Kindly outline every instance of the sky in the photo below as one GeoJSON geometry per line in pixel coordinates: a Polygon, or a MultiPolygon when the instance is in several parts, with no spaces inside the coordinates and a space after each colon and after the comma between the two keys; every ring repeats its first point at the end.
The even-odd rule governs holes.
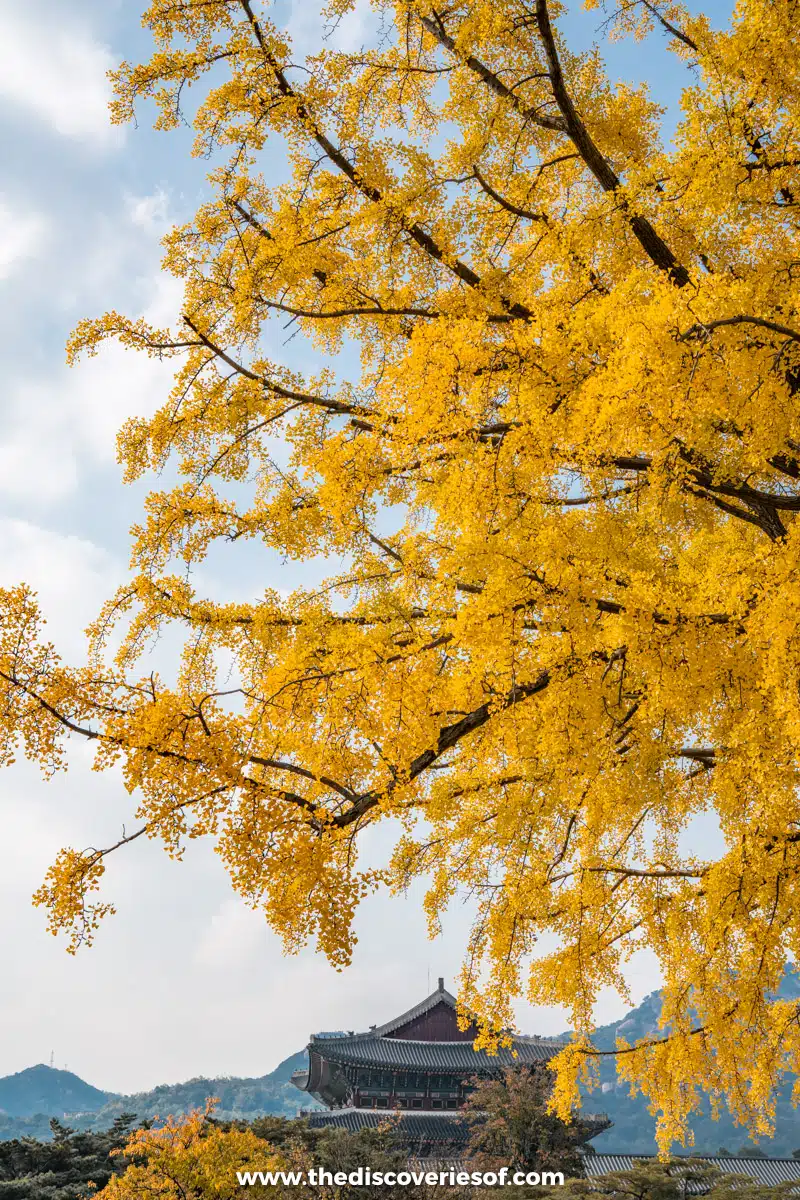
{"type": "MultiPolygon", "coordinates": [[[[77,320],[113,309],[166,325],[174,320],[181,298],[174,281],[160,271],[160,239],[174,221],[189,219],[204,196],[206,164],[190,158],[187,131],[157,135],[143,119],[137,128],[117,129],[109,123],[107,69],[148,55],[148,37],[140,27],[138,0],[42,0],[35,6],[0,0],[0,347],[4,367],[0,392],[0,587],[27,581],[39,594],[51,638],[70,662],[81,662],[84,629],[126,573],[130,526],[139,516],[144,487],[123,486],[115,459],[115,433],[126,416],[154,411],[169,387],[170,367],[110,346],[78,368],[67,369],[63,347],[77,320]]],[[[30,899],[59,847],[116,840],[133,807],[117,775],[93,773],[88,747],[75,745],[69,772],[47,782],[24,760],[0,774],[0,1077],[51,1058],[104,1090],[132,1092],[201,1075],[262,1075],[307,1043],[310,1032],[382,1023],[422,998],[442,975],[452,987],[468,928],[468,911],[455,909],[435,943],[427,940],[419,889],[402,898],[372,897],[357,916],[358,945],[352,966],[338,974],[312,949],[288,959],[263,920],[235,897],[210,846],[193,843],[184,863],[171,863],[156,846],[138,842],[109,864],[106,887],[119,912],[107,921],[92,949],[70,958],[30,899]]],[[[672,132],[685,71],[658,36],[641,45],[617,44],[608,59],[612,77],[636,81],[646,72],[672,132]]],[[[210,594],[223,599],[296,582],[276,560],[211,558],[201,581],[210,594]]],[[[276,18],[288,25],[297,53],[313,50],[320,31],[316,0],[278,0],[276,18]]],[[[566,1028],[565,1012],[518,1006],[518,1026],[523,1032],[549,1034],[566,1028]]],[[[362,2],[335,31],[340,48],[360,48],[369,33],[368,5],[362,2]]],[[[604,14],[569,11],[563,21],[577,45],[588,45],[604,14]]],[[[659,985],[646,954],[631,963],[630,982],[634,1002],[659,985]]],[[[601,1023],[621,1016],[625,1006],[615,995],[603,995],[596,1015],[601,1023]]],[[[268,351],[277,360],[299,352],[278,340],[268,351]]],[[[720,1],[704,8],[718,25],[728,6],[720,1]]]]}

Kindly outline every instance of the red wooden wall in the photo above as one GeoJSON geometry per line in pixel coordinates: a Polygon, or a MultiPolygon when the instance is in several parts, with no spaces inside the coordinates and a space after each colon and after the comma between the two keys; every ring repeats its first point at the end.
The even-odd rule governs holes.
{"type": "Polygon", "coordinates": [[[426,1013],[414,1019],[386,1036],[399,1039],[429,1041],[473,1041],[478,1033],[474,1026],[464,1031],[459,1030],[455,1013],[449,1005],[442,1002],[437,1004],[426,1013]]]}

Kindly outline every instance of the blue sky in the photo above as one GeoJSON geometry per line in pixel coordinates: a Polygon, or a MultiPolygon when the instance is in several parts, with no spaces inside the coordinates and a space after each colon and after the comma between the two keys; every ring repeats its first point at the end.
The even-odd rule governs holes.
{"type": "MultiPolygon", "coordinates": [[[[137,518],[143,489],[122,486],[113,448],[116,429],[128,415],[153,410],[168,389],[169,368],[113,347],[72,371],[64,365],[64,343],[77,320],[112,308],[166,324],[175,318],[180,298],[173,281],[160,271],[160,238],[172,222],[189,218],[203,195],[206,164],[189,158],[187,133],[154,134],[143,120],[138,129],[114,130],[107,118],[107,68],[148,54],[148,39],[139,26],[137,0],[44,0],[35,6],[0,0],[0,293],[3,376],[0,394],[0,586],[25,581],[38,589],[52,639],[71,661],[80,661],[84,628],[125,573],[129,525],[137,518]]],[[[454,979],[467,928],[466,913],[455,912],[437,943],[427,942],[418,894],[402,899],[375,898],[358,915],[359,943],[353,967],[338,974],[311,950],[288,960],[262,920],[235,900],[211,848],[194,845],[184,864],[171,864],[157,848],[138,843],[109,868],[107,888],[120,913],[105,926],[94,949],[71,959],[45,929],[44,916],[30,906],[30,896],[59,847],[115,840],[132,808],[118,777],[92,773],[87,747],[75,746],[70,772],[46,784],[26,762],[0,777],[0,1076],[50,1058],[103,1088],[132,1091],[201,1074],[260,1075],[306,1043],[308,1032],[326,1028],[357,1028],[384,1021],[425,994],[429,978],[454,979]]],[[[609,58],[612,77],[635,81],[646,75],[672,129],[685,72],[658,34],[642,45],[616,44],[609,58]]],[[[276,563],[245,555],[232,567],[214,556],[202,579],[211,594],[234,595],[289,582],[276,563]]],[[[316,0],[280,0],[276,14],[291,30],[298,55],[313,48],[320,31],[316,0]]],[[[358,47],[369,34],[368,4],[363,3],[337,30],[339,45],[358,47]]],[[[519,1006],[519,1027],[527,1032],[561,1032],[565,1016],[519,1006]]],[[[568,11],[563,24],[585,46],[604,14],[568,11]]],[[[631,992],[636,1001],[658,984],[646,956],[631,966],[631,992]]],[[[622,1002],[609,995],[597,1010],[601,1021],[621,1015],[622,1002]]],[[[727,3],[705,7],[715,25],[727,19],[727,3]]],[[[275,358],[300,351],[277,340],[269,351],[275,358]]]]}

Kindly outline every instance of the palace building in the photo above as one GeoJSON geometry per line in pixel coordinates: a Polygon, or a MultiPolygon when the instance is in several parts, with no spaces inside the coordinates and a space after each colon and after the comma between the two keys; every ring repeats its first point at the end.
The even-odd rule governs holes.
{"type": "MultiPolygon", "coordinates": [[[[394,1110],[399,1119],[401,1135],[410,1152],[419,1157],[454,1158],[466,1145],[469,1129],[458,1113],[470,1091],[472,1078],[499,1075],[506,1067],[533,1067],[544,1064],[564,1047],[564,1041],[512,1034],[512,1046],[492,1054],[472,1048],[478,1028],[458,1029],[455,998],[445,988],[441,977],[436,991],[399,1017],[360,1033],[316,1034],[308,1044],[309,1067],[292,1075],[294,1085],[323,1103],[329,1110],[303,1113],[312,1126],[334,1125],[353,1130],[384,1121],[388,1110],[394,1110]]],[[[600,1116],[584,1119],[588,1140],[610,1124],[600,1116]]]]}
{"type": "MultiPolygon", "coordinates": [[[[471,1129],[459,1111],[470,1090],[470,1079],[498,1075],[508,1066],[529,1068],[544,1064],[564,1047],[563,1040],[513,1035],[511,1047],[492,1055],[472,1049],[477,1029],[458,1030],[455,1001],[440,977],[436,991],[399,1017],[361,1033],[316,1034],[308,1045],[309,1067],[292,1075],[293,1084],[325,1105],[327,1109],[301,1113],[312,1127],[333,1126],[353,1131],[382,1124],[393,1109],[400,1143],[410,1160],[462,1167],[471,1129]]],[[[791,1181],[800,1195],[800,1159],[702,1157],[691,1162],[707,1162],[724,1172],[751,1175],[755,1182],[768,1186],[791,1181]]],[[[586,1175],[593,1177],[631,1168],[635,1163],[654,1161],[650,1156],[589,1152],[584,1156],[586,1175]]],[[[612,1124],[605,1114],[580,1113],[579,1122],[584,1145],[612,1124]]],[[[686,1194],[691,1197],[703,1195],[708,1186],[689,1181],[686,1194]]]]}

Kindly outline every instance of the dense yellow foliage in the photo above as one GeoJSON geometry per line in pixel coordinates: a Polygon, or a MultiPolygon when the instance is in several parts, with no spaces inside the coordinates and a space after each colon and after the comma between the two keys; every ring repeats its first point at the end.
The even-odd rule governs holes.
{"type": "MultiPolygon", "coordinates": [[[[645,36],[654,78],[670,50],[685,62],[682,124],[668,149],[659,140],[659,111],[644,90],[608,84],[598,55],[572,53],[559,32],[560,6],[551,0],[373,0],[383,29],[377,48],[347,54],[324,48],[303,67],[257,0],[156,0],[145,16],[157,43],[152,61],[118,71],[115,119],[128,121],[141,98],[156,97],[161,128],[176,126],[191,83],[197,153],[214,156],[213,199],[166,239],[166,268],[185,282],[183,313],[167,331],[112,313],[77,329],[72,356],[113,338],[176,362],[175,387],[157,415],[124,427],[118,446],[128,480],[173,464],[179,484],[151,492],[133,544],[131,581],[100,614],[87,667],[71,670],[39,638],[35,603],[25,588],[3,594],[3,755],[19,743],[48,770],[60,765],[65,732],[95,739],[98,768],[118,764],[138,805],[139,831],[178,855],[191,837],[212,837],[237,889],[294,948],[312,937],[337,966],[349,961],[353,909],[375,887],[428,874],[431,926],[459,888],[480,905],[461,983],[461,1001],[494,1028],[508,1025],[513,997],[568,1005],[581,1039],[562,1057],[557,1102],[566,1113],[591,1052],[591,1008],[600,987],[624,985],[625,960],[640,946],[654,951],[665,976],[664,1035],[618,1058],[624,1073],[651,1097],[664,1145],[680,1134],[703,1086],[758,1131],[768,1130],[774,1084],[800,1061],[797,1007],[770,997],[800,943],[800,629],[800,191],[800,60],[793,49],[799,16],[795,0],[741,0],[727,31],[662,0],[627,6],[605,32],[645,36]],[[195,592],[189,572],[215,543],[254,538],[289,559],[328,556],[324,585],[219,604],[195,592]],[[324,351],[356,346],[361,358],[347,382],[331,368],[308,378],[266,358],[262,334],[271,318],[300,330],[324,351]],[[165,625],[181,630],[186,652],[176,679],[137,675],[137,655],[165,625]],[[391,818],[399,836],[389,872],[359,872],[358,832],[391,818]],[[266,141],[285,146],[290,171],[278,185],[258,172],[266,141]],[[121,622],[128,635],[114,663],[104,643],[121,622]]],[[[37,897],[78,945],[110,905],[93,901],[109,850],[64,853],[37,897]]],[[[330,20],[352,8],[352,0],[332,0],[330,20]]]]}
{"type": "MultiPolygon", "coordinates": [[[[265,1142],[249,1130],[225,1130],[208,1124],[205,1113],[196,1112],[177,1120],[170,1119],[159,1129],[139,1129],[132,1134],[123,1153],[133,1161],[122,1174],[114,1177],[98,1195],[105,1200],[220,1200],[235,1200],[245,1194],[259,1200],[267,1196],[289,1195],[290,1188],[256,1184],[244,1190],[238,1183],[237,1172],[294,1170],[295,1164],[279,1155],[265,1142]]],[[[296,1189],[298,1200],[306,1200],[308,1193],[305,1189],[296,1189]]]]}

